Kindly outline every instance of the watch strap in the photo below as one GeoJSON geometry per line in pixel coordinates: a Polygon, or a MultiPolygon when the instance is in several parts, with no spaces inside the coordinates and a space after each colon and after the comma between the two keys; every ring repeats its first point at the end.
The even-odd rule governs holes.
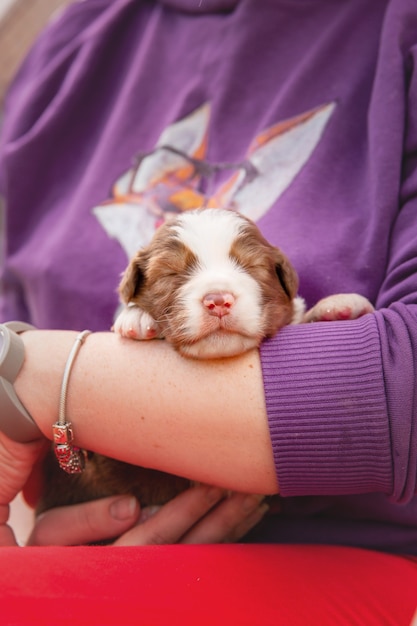
{"type": "Polygon", "coordinates": [[[19,335],[23,331],[34,329],[32,325],[21,322],[9,322],[0,325],[0,331],[3,337],[2,358],[0,364],[0,430],[6,434],[12,440],[24,443],[29,442],[44,436],[16,395],[13,385],[18,374],[23,364],[25,356],[24,344],[19,335]]]}

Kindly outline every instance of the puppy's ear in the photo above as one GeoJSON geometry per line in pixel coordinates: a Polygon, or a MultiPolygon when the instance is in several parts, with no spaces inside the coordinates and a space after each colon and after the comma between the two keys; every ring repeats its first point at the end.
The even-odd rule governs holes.
{"type": "Polygon", "coordinates": [[[131,260],[128,266],[124,272],[118,289],[121,300],[126,304],[132,301],[139,293],[144,282],[147,263],[147,254],[143,251],[139,251],[131,260]]]}
{"type": "Polygon", "coordinates": [[[296,297],[299,283],[298,276],[294,268],[288,259],[280,250],[276,249],[275,254],[275,271],[278,279],[285,293],[288,297],[291,300],[296,297]]]}

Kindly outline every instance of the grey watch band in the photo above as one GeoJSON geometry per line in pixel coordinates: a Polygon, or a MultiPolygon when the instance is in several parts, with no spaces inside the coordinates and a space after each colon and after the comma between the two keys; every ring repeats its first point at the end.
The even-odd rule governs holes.
{"type": "Polygon", "coordinates": [[[23,364],[25,355],[24,344],[18,333],[35,328],[29,324],[21,322],[9,322],[0,325],[0,430],[13,440],[24,443],[32,441],[43,436],[40,430],[16,395],[13,384],[23,364]]]}

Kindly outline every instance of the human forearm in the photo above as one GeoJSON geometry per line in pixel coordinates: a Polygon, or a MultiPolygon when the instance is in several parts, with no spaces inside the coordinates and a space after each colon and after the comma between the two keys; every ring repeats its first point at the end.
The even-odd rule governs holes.
{"type": "MultiPolygon", "coordinates": [[[[196,480],[246,492],[271,493],[277,490],[275,473],[265,409],[258,351],[253,351],[239,358],[213,362],[191,361],[178,356],[165,341],[137,342],[122,340],[112,333],[96,333],[89,337],[78,355],[70,378],[67,411],[68,419],[73,423],[77,444],[126,461],[183,475],[196,480]]],[[[26,347],[26,360],[15,386],[18,395],[46,436],[51,437],[51,425],[56,420],[60,385],[66,360],[77,333],[69,331],[36,331],[23,334],[26,347]]]]}

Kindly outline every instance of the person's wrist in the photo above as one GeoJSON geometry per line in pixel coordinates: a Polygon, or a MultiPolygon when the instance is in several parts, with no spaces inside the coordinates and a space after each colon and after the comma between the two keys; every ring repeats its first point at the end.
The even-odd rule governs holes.
{"type": "Polygon", "coordinates": [[[45,330],[30,330],[21,334],[21,338],[25,348],[25,361],[16,379],[14,386],[17,395],[28,411],[42,433],[48,439],[52,439],[52,425],[56,420],[58,412],[59,396],[65,364],[67,358],[77,333],[76,331],[45,330]]]}
{"type": "Polygon", "coordinates": [[[20,400],[14,388],[15,381],[23,365],[25,357],[25,350],[20,334],[34,327],[21,322],[10,322],[0,325],[0,430],[10,438],[18,442],[25,443],[41,438],[42,434],[30,414],[20,400]]]}

